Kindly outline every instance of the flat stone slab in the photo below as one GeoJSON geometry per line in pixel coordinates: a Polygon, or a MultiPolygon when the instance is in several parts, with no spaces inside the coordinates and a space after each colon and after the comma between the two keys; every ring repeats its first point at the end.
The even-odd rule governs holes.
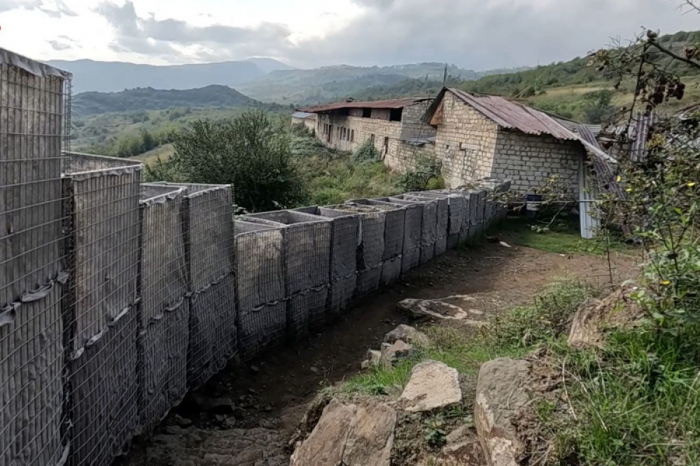
{"type": "Polygon", "coordinates": [[[456,295],[440,299],[430,300],[410,299],[406,299],[398,303],[397,308],[416,319],[433,318],[447,320],[465,320],[472,316],[481,316],[483,312],[469,307],[469,303],[476,301],[472,297],[465,295],[456,295]]]}
{"type": "Polygon", "coordinates": [[[519,438],[511,420],[526,406],[529,401],[526,389],[529,381],[530,367],[528,361],[505,358],[500,358],[488,362],[482,365],[478,377],[474,418],[477,434],[489,466],[519,466],[519,456],[524,452],[524,444],[519,438]]]}
{"type": "Polygon", "coordinates": [[[390,466],[396,420],[396,413],[393,408],[381,403],[372,403],[362,407],[354,404],[345,405],[334,398],[325,408],[319,421],[308,438],[299,446],[291,457],[290,466],[339,466],[362,466],[367,465],[390,466]]]}
{"type": "Polygon", "coordinates": [[[437,361],[424,361],[413,368],[411,377],[402,394],[400,400],[404,402],[405,410],[409,412],[422,412],[442,408],[462,401],[462,393],[459,383],[457,370],[437,361]]]}

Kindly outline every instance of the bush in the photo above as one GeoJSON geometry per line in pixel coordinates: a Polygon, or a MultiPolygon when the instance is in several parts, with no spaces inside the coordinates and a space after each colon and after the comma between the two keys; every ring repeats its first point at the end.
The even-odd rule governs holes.
{"type": "Polygon", "coordinates": [[[440,189],[444,188],[444,181],[441,176],[441,163],[436,157],[426,154],[422,154],[417,157],[412,168],[404,173],[399,180],[399,184],[405,192],[430,190],[431,189],[440,189]]]}
{"type": "Polygon", "coordinates": [[[165,175],[175,173],[183,179],[196,183],[233,184],[236,204],[252,212],[272,210],[294,206],[303,198],[303,187],[300,176],[293,162],[289,136],[282,126],[273,124],[266,113],[261,111],[249,111],[227,122],[194,121],[187,127],[174,135],[175,154],[169,162],[173,166],[161,171],[165,175]]]}
{"type": "Polygon", "coordinates": [[[376,148],[372,139],[367,139],[362,145],[357,148],[353,155],[353,161],[358,164],[370,162],[374,162],[379,160],[379,153],[376,148]]]}

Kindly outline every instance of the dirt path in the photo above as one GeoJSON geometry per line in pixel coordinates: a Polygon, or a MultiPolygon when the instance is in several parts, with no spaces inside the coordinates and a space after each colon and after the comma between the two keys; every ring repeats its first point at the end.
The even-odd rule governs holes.
{"type": "Polygon", "coordinates": [[[610,284],[610,268],[616,282],[635,276],[636,262],[633,257],[615,254],[609,264],[606,258],[587,255],[565,256],[522,247],[507,248],[499,244],[486,243],[468,250],[453,251],[414,271],[393,287],[358,303],[343,319],[306,342],[278,349],[242,367],[232,365],[201,389],[191,395],[169,417],[150,441],[137,442],[129,456],[118,461],[117,465],[140,466],[198,466],[202,465],[259,466],[286,465],[289,457],[284,450],[287,440],[304,413],[305,406],[319,389],[357,373],[368,349],[378,347],[384,335],[407,319],[396,310],[396,304],[406,298],[438,298],[465,293],[475,298],[474,307],[488,314],[527,301],[547,284],[559,277],[573,278],[599,285],[610,284]]]}

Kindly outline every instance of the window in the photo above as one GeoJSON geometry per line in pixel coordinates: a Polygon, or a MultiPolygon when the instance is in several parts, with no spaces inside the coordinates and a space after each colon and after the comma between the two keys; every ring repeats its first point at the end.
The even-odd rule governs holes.
{"type": "Polygon", "coordinates": [[[350,139],[351,142],[354,142],[354,130],[351,130],[350,139]]]}
{"type": "Polygon", "coordinates": [[[363,112],[362,117],[365,118],[371,118],[371,109],[369,108],[363,108],[362,110],[363,112]]]}
{"type": "Polygon", "coordinates": [[[389,144],[389,137],[384,137],[383,152],[383,153],[385,156],[388,152],[389,144]]]}
{"type": "Polygon", "coordinates": [[[397,108],[399,109],[391,109],[390,112],[390,121],[401,121],[402,119],[402,113],[403,109],[401,108],[397,108]]]}

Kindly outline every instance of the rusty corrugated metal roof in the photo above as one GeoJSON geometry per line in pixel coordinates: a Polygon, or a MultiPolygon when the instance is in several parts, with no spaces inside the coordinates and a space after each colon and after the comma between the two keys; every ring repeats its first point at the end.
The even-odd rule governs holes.
{"type": "Polygon", "coordinates": [[[430,99],[425,97],[412,97],[414,98],[409,98],[375,101],[346,101],[303,108],[298,111],[313,113],[319,113],[334,110],[356,108],[392,109],[404,108],[430,99]]]}
{"type": "Polygon", "coordinates": [[[478,96],[472,95],[458,89],[448,88],[450,92],[502,127],[521,131],[528,134],[537,135],[548,134],[558,139],[569,140],[580,139],[561,124],[545,113],[498,96],[478,96]]]}

